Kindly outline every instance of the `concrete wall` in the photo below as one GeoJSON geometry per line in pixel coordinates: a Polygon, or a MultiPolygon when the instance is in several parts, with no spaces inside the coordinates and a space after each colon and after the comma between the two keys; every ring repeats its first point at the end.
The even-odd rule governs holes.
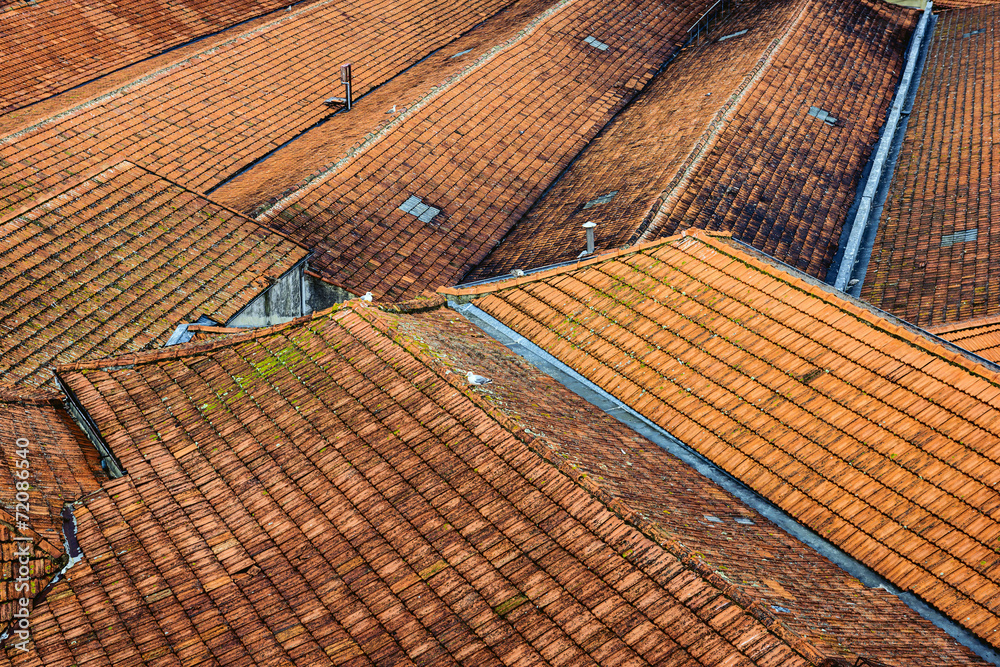
{"type": "Polygon", "coordinates": [[[305,262],[301,262],[283,275],[264,292],[257,297],[225,324],[231,327],[263,327],[282,323],[308,313],[309,309],[304,311],[303,287],[304,273],[306,266],[305,262]]]}
{"type": "Polygon", "coordinates": [[[303,284],[306,312],[320,311],[352,298],[356,298],[356,296],[339,287],[330,284],[305,274],[303,284]]]}

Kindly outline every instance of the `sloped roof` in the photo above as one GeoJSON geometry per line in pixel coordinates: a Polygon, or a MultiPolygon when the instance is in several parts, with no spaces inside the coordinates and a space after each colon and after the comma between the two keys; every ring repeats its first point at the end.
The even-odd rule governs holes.
{"type": "Polygon", "coordinates": [[[811,665],[716,586],[627,522],[625,509],[598,501],[599,486],[557,461],[550,450],[481,400],[462,382],[434,372],[424,354],[383,332],[371,309],[358,304],[277,327],[220,340],[60,368],[60,373],[130,474],[111,482],[76,515],[85,561],[36,613],[35,627],[62,631],[35,633],[35,650],[23,664],[65,665],[88,658],[128,665],[137,659],[236,665],[399,662],[488,664],[581,663],[614,664],[811,665]]]}
{"type": "Polygon", "coordinates": [[[691,227],[730,231],[738,238],[816,277],[824,277],[835,254],[863,167],[876,140],[902,70],[904,51],[918,14],[914,10],[890,6],[880,0],[798,0],[794,3],[760,0],[740,4],[677,57],[636,103],[616,118],[504,240],[468,277],[473,280],[573,259],[586,247],[583,222],[596,221],[596,247],[608,249],[672,234],[691,227]]]}
{"type": "Polygon", "coordinates": [[[60,396],[50,392],[0,387],[0,460],[3,482],[0,486],[0,567],[4,575],[0,588],[0,634],[4,631],[18,605],[15,601],[23,597],[32,603],[65,562],[61,513],[64,505],[100,488],[100,480],[104,478],[97,452],[64,409],[60,396]],[[17,590],[19,538],[30,538],[31,568],[28,591],[17,590]],[[27,509],[17,501],[17,482],[29,483],[27,509]]]}
{"type": "Polygon", "coordinates": [[[594,479],[610,496],[624,503],[665,535],[673,552],[687,553],[694,563],[730,583],[731,595],[741,595],[752,602],[748,608],[759,618],[773,618],[776,632],[783,626],[826,656],[845,658],[850,665],[859,657],[900,665],[942,665],[979,664],[977,659],[943,631],[924,620],[884,588],[866,586],[680,460],[583,399],[480,330],[456,311],[441,307],[439,302],[420,300],[405,304],[380,307],[388,329],[425,353],[438,373],[453,373],[462,378],[469,369],[494,381],[476,392],[544,442],[572,466],[594,479]]]}
{"type": "Polygon", "coordinates": [[[1000,44],[1000,34],[995,27],[1000,21],[1000,7],[991,6],[939,12],[896,168],[879,225],[861,295],[866,301],[922,327],[1000,314],[1000,229],[991,223],[1000,205],[1000,152],[993,135],[1000,107],[994,82],[998,76],[996,54],[1000,44]]]}
{"type": "Polygon", "coordinates": [[[329,96],[341,94],[340,65],[353,59],[360,64],[354,68],[354,94],[358,97],[378,86],[505,5],[507,0],[489,0],[457,4],[440,0],[423,0],[415,4],[321,1],[292,7],[269,21],[121,85],[0,138],[0,207],[14,206],[61,185],[65,179],[96,166],[110,167],[126,158],[196,191],[205,191],[333,113],[323,103],[329,96]]]}
{"type": "Polygon", "coordinates": [[[1000,363],[1000,315],[974,319],[952,324],[947,324],[930,327],[927,330],[968,350],[988,360],[1000,363]]]}
{"type": "MultiPolygon", "coordinates": [[[[392,120],[344,151],[304,187],[257,218],[316,250],[311,266],[342,288],[391,300],[411,298],[428,288],[454,283],[481,259],[588,142],[653,76],[686,34],[685,30],[710,3],[702,0],[666,4],[652,0],[602,2],[525,2],[532,10],[518,15],[519,23],[488,27],[490,39],[469,64],[442,82],[434,69],[414,84],[422,95],[403,97],[398,105],[368,105],[361,101],[354,111],[365,128],[372,114],[392,120]]],[[[265,163],[243,178],[268,183],[273,166],[265,163]]]]}
{"type": "Polygon", "coordinates": [[[0,7],[0,114],[19,108],[182,43],[288,5],[288,0],[238,0],[222,3],[205,0],[182,0],[165,4],[151,0],[131,0],[128,4],[108,3],[93,4],[74,0],[44,0],[29,2],[15,0],[0,7]]]}
{"type": "Polygon", "coordinates": [[[0,367],[7,381],[39,386],[52,381],[47,365],[138,350],[166,340],[178,324],[206,315],[224,323],[268,286],[268,280],[279,277],[308,255],[302,247],[209,200],[130,163],[126,162],[101,172],[0,223],[0,297],[0,367]]]}
{"type": "Polygon", "coordinates": [[[578,265],[448,293],[479,297],[474,304],[552,354],[687,444],[797,519],[904,590],[912,591],[993,646],[1000,645],[1000,531],[995,518],[1000,499],[1000,375],[821,287],[764,262],[724,240],[697,233],[606,255],[578,265]]]}

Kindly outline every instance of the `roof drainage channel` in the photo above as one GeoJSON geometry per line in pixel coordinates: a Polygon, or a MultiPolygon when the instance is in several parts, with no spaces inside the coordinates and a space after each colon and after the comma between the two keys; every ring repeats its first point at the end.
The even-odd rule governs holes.
{"type": "Polygon", "coordinates": [[[928,2],[911,40],[902,77],[893,103],[876,149],[866,169],[867,177],[852,208],[853,218],[849,214],[850,225],[845,225],[837,255],[827,274],[827,281],[842,291],[847,291],[856,296],[860,295],[864,275],[867,268],[879,219],[894,172],[896,162],[917,88],[936,19],[932,16],[933,2],[928,2]]]}
{"type": "Polygon", "coordinates": [[[585,400],[608,414],[690,466],[783,530],[820,554],[870,588],[880,587],[897,597],[915,612],[947,633],[954,639],[986,661],[1000,667],[1000,653],[911,593],[903,591],[866,566],[807,528],[694,450],[587,379],[542,349],[470,303],[462,304],[449,298],[449,306],[464,316],[486,333],[585,400]]]}

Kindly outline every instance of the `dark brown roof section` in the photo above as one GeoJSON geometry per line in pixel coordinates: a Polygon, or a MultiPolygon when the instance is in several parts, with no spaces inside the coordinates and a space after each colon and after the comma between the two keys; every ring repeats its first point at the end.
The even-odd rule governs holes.
{"type": "Polygon", "coordinates": [[[643,522],[630,508],[606,498],[599,486],[472,392],[464,380],[436,373],[425,354],[386,331],[375,310],[358,304],[271,329],[103,362],[65,366],[59,371],[130,472],[76,514],[85,560],[36,613],[35,651],[26,663],[55,667],[82,662],[84,656],[118,665],[155,659],[181,664],[396,664],[805,665],[819,662],[806,644],[790,646],[727,595],[722,579],[704,576],[634,526],[643,522]]]}
{"type": "Polygon", "coordinates": [[[0,138],[0,208],[16,206],[63,186],[65,180],[95,167],[111,167],[125,158],[202,193],[334,113],[323,101],[342,90],[339,80],[341,63],[354,60],[354,94],[358,97],[377,87],[508,4],[510,0],[481,0],[459,3],[442,0],[422,0],[409,4],[379,0],[372,2],[325,2],[302,3],[211,45],[104,92],[0,138]]]}
{"type": "Polygon", "coordinates": [[[289,0],[237,0],[221,3],[210,0],[183,0],[167,3],[145,0],[132,1],[128,3],[89,3],[72,0],[41,0],[28,2],[16,0],[0,7],[0,114],[9,112],[175,46],[276,9],[288,7],[289,0]]]}
{"type": "Polygon", "coordinates": [[[817,277],[824,277],[832,259],[863,168],[879,132],[902,69],[904,50],[919,13],[875,0],[800,0],[791,3],[760,0],[741,4],[704,37],[681,53],[643,95],[598,137],[552,189],[467,279],[474,280],[574,259],[586,246],[582,222],[596,221],[596,248],[607,249],[665,236],[693,227],[731,231],[735,237],[817,277]]]}
{"type": "Polygon", "coordinates": [[[28,599],[32,608],[36,598],[66,561],[63,542],[61,513],[64,505],[97,490],[104,477],[97,452],[66,411],[59,395],[53,392],[0,387],[0,505],[0,634],[6,629],[22,598],[28,599]],[[21,552],[26,548],[30,552],[28,581],[20,581],[21,552]]]}
{"type": "Polygon", "coordinates": [[[927,327],[928,331],[954,343],[990,361],[1000,363],[1000,314],[956,323],[927,327]]]}
{"type": "Polygon", "coordinates": [[[948,665],[979,664],[973,656],[946,633],[920,617],[894,595],[881,588],[869,588],[806,545],[792,537],[682,461],[587,402],[485,334],[457,312],[422,301],[409,304],[405,312],[380,314],[395,335],[407,338],[433,361],[436,372],[463,377],[469,370],[494,380],[476,392],[545,442],[567,462],[599,483],[611,495],[661,527],[675,552],[688,552],[692,560],[731,583],[733,593],[753,600],[754,615],[771,616],[829,657],[841,657],[853,664],[858,656],[897,665],[948,665]]]}
{"type": "Polygon", "coordinates": [[[881,219],[861,296],[875,305],[919,326],[929,326],[1000,314],[1000,228],[994,222],[1000,214],[1000,143],[994,143],[996,122],[1000,109],[1000,93],[997,89],[1000,7],[994,5],[939,13],[896,168],[881,219]]]}
{"type": "Polygon", "coordinates": [[[306,258],[307,252],[295,243],[199,195],[127,162],[84,179],[79,185],[54,194],[44,202],[0,222],[0,324],[6,333],[0,343],[0,369],[8,381],[38,386],[52,382],[48,365],[142,349],[164,343],[176,326],[204,315],[224,323],[260,294],[275,279],[306,258]]]}
{"type": "Polygon", "coordinates": [[[647,83],[684,38],[686,29],[710,3],[700,0],[667,5],[654,0],[538,3],[516,33],[503,35],[464,68],[417,100],[320,174],[302,190],[286,198],[257,218],[316,250],[312,267],[336,284],[357,295],[368,291],[387,300],[408,299],[429,288],[452,284],[479,262],[599,130],[647,83]]]}

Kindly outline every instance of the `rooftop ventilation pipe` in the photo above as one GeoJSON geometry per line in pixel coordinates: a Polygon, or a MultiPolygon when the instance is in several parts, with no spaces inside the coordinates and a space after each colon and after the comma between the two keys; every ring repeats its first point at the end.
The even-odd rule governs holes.
{"type": "Polygon", "coordinates": [[[349,111],[352,107],[352,63],[346,63],[341,65],[341,82],[345,87],[345,97],[332,97],[324,101],[325,106],[331,107],[340,104],[344,105],[345,110],[349,111]]]}
{"type": "Polygon", "coordinates": [[[586,240],[587,246],[586,250],[583,254],[589,255],[594,253],[595,249],[595,234],[594,230],[597,226],[596,222],[588,221],[583,224],[583,227],[586,231],[586,240]]]}

